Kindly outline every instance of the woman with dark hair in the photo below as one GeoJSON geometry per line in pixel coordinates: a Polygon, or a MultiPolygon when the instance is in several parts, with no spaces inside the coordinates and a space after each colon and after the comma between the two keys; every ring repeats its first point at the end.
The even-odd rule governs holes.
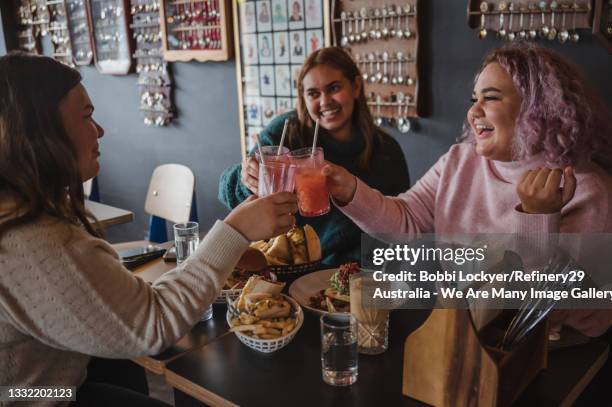
{"type": "MultiPolygon", "coordinates": [[[[612,179],[609,172],[612,161],[612,135],[609,108],[590,90],[575,68],[557,54],[540,46],[521,44],[506,46],[492,51],[485,59],[476,77],[471,106],[467,113],[462,143],[456,144],[409,190],[394,197],[385,196],[367,185],[345,169],[334,165],[325,167],[331,194],[342,211],[366,231],[372,233],[404,233],[414,236],[424,233],[470,234],[477,233],[596,233],[612,231],[612,179]]],[[[589,335],[599,335],[607,329],[612,321],[612,312],[588,310],[584,313],[598,313],[598,317],[567,319],[569,323],[589,335]]]]}
{"type": "MultiPolygon", "coordinates": [[[[321,48],[309,56],[302,67],[297,81],[298,99],[297,110],[276,117],[259,135],[262,145],[279,145],[285,118],[290,120],[287,146],[292,149],[312,146],[315,123],[319,119],[320,129],[317,145],[323,147],[326,160],[343,167],[362,178],[369,186],[389,195],[397,194],[409,188],[409,176],[403,153],[397,142],[375,125],[365,98],[362,77],[356,65],[347,53],[339,47],[321,48]]],[[[333,206],[331,212],[323,216],[307,218],[296,216],[298,224],[311,224],[321,239],[324,265],[335,266],[350,261],[360,261],[360,229],[333,206]]],[[[219,199],[231,209],[253,194],[257,194],[258,178],[258,162],[250,155],[243,163],[232,166],[222,174],[219,189],[219,199]]]]}
{"type": "Polygon", "coordinates": [[[101,239],[84,207],[82,182],[98,174],[99,140],[105,132],[92,117],[94,108],[83,86],[78,72],[50,58],[16,53],[0,58],[0,265],[0,386],[78,386],[77,403],[84,405],[144,405],[153,401],[124,389],[85,382],[90,356],[120,359],[159,353],[187,333],[218,294],[222,285],[250,241],[270,237],[288,230],[295,220],[291,214],[297,210],[294,195],[286,193],[246,202],[213,226],[194,254],[177,268],[165,274],[150,286],[123,267],[112,247],[101,239]]]}

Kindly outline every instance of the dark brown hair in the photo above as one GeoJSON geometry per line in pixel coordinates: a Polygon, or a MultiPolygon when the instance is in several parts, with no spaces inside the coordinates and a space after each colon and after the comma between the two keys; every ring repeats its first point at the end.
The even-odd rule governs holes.
{"type": "MultiPolygon", "coordinates": [[[[323,65],[333,68],[342,72],[343,76],[354,85],[357,78],[362,76],[359,69],[349,55],[341,47],[326,47],[313,52],[306,60],[302,67],[297,82],[298,96],[297,110],[299,127],[290,133],[292,138],[299,137],[298,143],[290,139],[291,147],[302,146],[308,146],[312,144],[313,134],[312,130],[314,123],[308,112],[304,98],[304,91],[303,80],[307,73],[316,66],[323,65]]],[[[369,109],[365,95],[363,85],[354,106],[352,117],[352,125],[363,133],[365,147],[359,158],[359,168],[363,170],[368,168],[376,145],[382,142],[381,130],[376,127],[369,109]]]]}
{"type": "Polygon", "coordinates": [[[11,228],[32,221],[44,213],[74,224],[80,223],[94,236],[100,235],[87,218],[94,218],[84,209],[82,181],[80,177],[76,149],[66,133],[59,111],[59,105],[68,92],[80,83],[81,79],[79,72],[51,58],[31,55],[20,52],[12,52],[0,59],[0,197],[15,200],[16,207],[9,212],[0,214],[0,236],[11,228]]]}

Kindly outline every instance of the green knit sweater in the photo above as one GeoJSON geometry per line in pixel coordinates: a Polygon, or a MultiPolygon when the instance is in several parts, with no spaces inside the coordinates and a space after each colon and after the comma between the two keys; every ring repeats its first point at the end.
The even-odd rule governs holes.
{"type": "MultiPolygon", "coordinates": [[[[358,167],[358,158],[364,147],[364,139],[359,131],[350,142],[338,142],[321,128],[317,144],[323,148],[326,160],[343,167],[372,187],[387,195],[394,196],[409,189],[410,185],[408,170],[401,146],[391,137],[383,132],[383,142],[375,147],[369,170],[361,171],[358,167]]],[[[298,225],[310,224],[320,237],[323,251],[323,264],[332,267],[351,261],[361,261],[360,254],[361,229],[333,205],[328,214],[317,217],[303,217],[296,215],[298,225]]],[[[231,210],[252,194],[241,182],[241,164],[236,164],[225,170],[221,175],[219,187],[219,199],[231,210]]],[[[294,111],[276,117],[259,135],[262,145],[277,145],[280,140],[285,119],[297,117],[294,111]]]]}

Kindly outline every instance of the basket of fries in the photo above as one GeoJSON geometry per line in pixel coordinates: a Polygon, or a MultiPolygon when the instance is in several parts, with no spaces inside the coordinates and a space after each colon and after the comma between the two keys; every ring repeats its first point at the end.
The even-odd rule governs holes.
{"type": "Polygon", "coordinates": [[[229,301],[226,319],[233,332],[242,343],[255,350],[264,353],[269,353],[279,350],[291,342],[303,324],[304,318],[303,312],[299,304],[290,297],[279,293],[284,285],[276,283],[272,284],[254,277],[255,284],[250,284],[251,279],[240,296],[236,301],[229,301]]]}

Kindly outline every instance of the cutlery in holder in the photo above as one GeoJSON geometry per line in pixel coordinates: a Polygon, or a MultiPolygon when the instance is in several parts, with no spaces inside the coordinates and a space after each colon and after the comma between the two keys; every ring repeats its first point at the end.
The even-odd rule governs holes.
{"type": "Polygon", "coordinates": [[[504,310],[481,330],[477,331],[469,309],[434,309],[424,324],[407,338],[404,345],[403,385],[402,394],[437,407],[478,405],[479,407],[511,405],[541,370],[547,367],[548,335],[548,325],[547,320],[542,321],[508,352],[500,347],[505,331],[517,310],[504,310]]]}

